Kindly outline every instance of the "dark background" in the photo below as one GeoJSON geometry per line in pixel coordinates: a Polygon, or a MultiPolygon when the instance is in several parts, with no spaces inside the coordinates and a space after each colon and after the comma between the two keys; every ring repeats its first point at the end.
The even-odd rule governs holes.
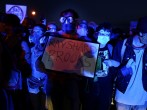
{"type": "Polygon", "coordinates": [[[59,21],[59,16],[61,11],[67,8],[71,8],[77,11],[81,19],[85,19],[89,21],[93,21],[97,23],[98,24],[105,21],[109,22],[113,24],[113,26],[122,28],[124,30],[128,30],[130,20],[136,20],[140,17],[145,16],[147,15],[147,0],[135,0],[137,1],[131,0],[0,0],[0,12],[5,12],[5,4],[25,5],[27,6],[27,15],[32,17],[31,15],[31,11],[34,10],[38,13],[34,17],[38,22],[42,15],[46,17],[48,22],[50,22],[55,21],[58,25],[59,21]]]}

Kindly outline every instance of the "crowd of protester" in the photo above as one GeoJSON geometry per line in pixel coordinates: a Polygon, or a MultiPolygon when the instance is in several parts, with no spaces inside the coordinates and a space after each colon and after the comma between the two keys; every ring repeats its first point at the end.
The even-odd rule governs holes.
{"type": "MultiPolygon", "coordinates": [[[[60,12],[59,21],[62,26],[58,26],[56,22],[42,22],[37,23],[33,18],[26,17],[21,24],[19,19],[16,15],[12,14],[0,13],[0,110],[146,110],[147,106],[147,35],[147,17],[145,16],[137,19],[139,21],[130,22],[136,25],[129,24],[128,32],[121,31],[121,28],[113,26],[110,22],[103,22],[98,24],[93,21],[88,21],[85,19],[80,19],[80,17],[76,11],[72,9],[66,9],[60,12]],[[99,44],[98,55],[96,61],[94,77],[87,77],[83,75],[80,75],[73,71],[59,71],[47,69],[42,59],[43,56],[50,37],[55,37],[99,44]]],[[[75,66],[80,69],[83,64],[75,66]]],[[[80,62],[83,59],[79,59],[80,62]]]]}

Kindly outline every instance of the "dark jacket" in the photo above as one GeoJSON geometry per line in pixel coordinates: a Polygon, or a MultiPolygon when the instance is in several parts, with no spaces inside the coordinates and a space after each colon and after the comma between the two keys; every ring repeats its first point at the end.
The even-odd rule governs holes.
{"type": "MultiPolygon", "coordinates": [[[[126,90],[128,85],[131,78],[131,75],[130,74],[125,76],[123,76],[121,72],[121,68],[125,66],[127,62],[127,59],[133,58],[135,62],[135,60],[137,60],[139,59],[136,59],[135,54],[133,50],[134,50],[132,46],[133,37],[129,37],[131,38],[128,38],[125,45],[126,45],[126,47],[122,61],[121,65],[117,68],[116,67],[115,72],[117,75],[116,84],[116,88],[123,93],[125,93],[126,90]]],[[[142,79],[144,90],[147,91],[147,48],[145,48],[143,56],[143,62],[142,75],[142,79]]],[[[113,59],[117,61],[121,62],[121,50],[123,43],[123,41],[119,41],[121,42],[118,42],[114,50],[114,54],[113,59]]]]}

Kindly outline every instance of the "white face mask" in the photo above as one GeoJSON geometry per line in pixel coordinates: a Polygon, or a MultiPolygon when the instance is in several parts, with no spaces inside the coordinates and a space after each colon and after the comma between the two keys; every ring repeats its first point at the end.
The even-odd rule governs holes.
{"type": "Polygon", "coordinates": [[[105,45],[110,41],[110,37],[108,36],[98,36],[97,42],[99,42],[101,44],[105,45]]]}
{"type": "Polygon", "coordinates": [[[110,32],[106,30],[102,29],[98,32],[100,33],[98,35],[97,42],[99,42],[101,44],[106,45],[110,40],[110,32]]]}
{"type": "Polygon", "coordinates": [[[77,31],[78,35],[81,36],[87,36],[88,33],[86,29],[82,28],[78,28],[77,31]]]}

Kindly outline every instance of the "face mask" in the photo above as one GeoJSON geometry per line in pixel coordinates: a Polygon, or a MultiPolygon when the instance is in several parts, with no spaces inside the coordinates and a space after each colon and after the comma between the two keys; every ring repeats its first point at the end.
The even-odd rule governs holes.
{"type": "Polygon", "coordinates": [[[71,31],[75,30],[75,28],[73,24],[63,24],[62,26],[62,30],[65,32],[73,32],[71,31]]]}
{"type": "Polygon", "coordinates": [[[78,32],[79,36],[87,36],[87,30],[83,28],[79,28],[78,30],[77,28],[77,34],[78,32]]]}
{"type": "Polygon", "coordinates": [[[110,41],[110,37],[108,36],[100,36],[99,34],[97,41],[98,42],[101,44],[105,45],[110,41]]]}

